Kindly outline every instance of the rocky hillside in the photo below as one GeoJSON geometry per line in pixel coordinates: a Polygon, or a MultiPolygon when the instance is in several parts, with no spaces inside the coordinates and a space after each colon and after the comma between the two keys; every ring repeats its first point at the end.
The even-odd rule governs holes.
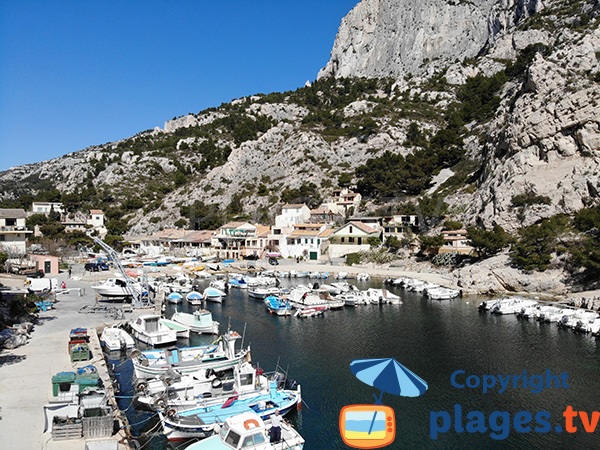
{"type": "Polygon", "coordinates": [[[593,203],[600,193],[598,162],[600,146],[600,34],[598,26],[600,7],[597,0],[362,0],[342,21],[329,62],[312,85],[290,92],[250,96],[211,109],[169,120],[160,128],[148,130],[121,141],[88,148],[56,159],[14,168],[0,174],[0,197],[4,202],[59,198],[71,208],[96,207],[106,209],[116,231],[143,233],[170,226],[203,226],[200,217],[219,212],[265,222],[273,218],[282,202],[300,200],[315,204],[339,185],[357,184],[367,198],[380,206],[392,198],[395,205],[424,194],[441,194],[450,206],[448,215],[467,224],[496,222],[511,231],[561,212],[570,213],[593,203]],[[368,180],[372,174],[355,169],[384,157],[401,159],[408,180],[420,170],[427,172],[408,186],[399,179],[396,191],[388,191],[368,180]]]}

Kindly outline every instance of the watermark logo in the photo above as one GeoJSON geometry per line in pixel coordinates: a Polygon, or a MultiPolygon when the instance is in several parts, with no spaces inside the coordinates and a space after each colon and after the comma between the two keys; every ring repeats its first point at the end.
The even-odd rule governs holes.
{"type": "Polygon", "coordinates": [[[353,361],[350,365],[350,369],[359,380],[379,390],[379,395],[374,394],[375,403],[348,405],[342,408],[339,419],[339,426],[340,434],[345,444],[353,448],[372,449],[388,446],[395,440],[396,430],[395,412],[392,408],[382,404],[383,394],[387,393],[392,395],[414,397],[424,394],[428,387],[426,382],[394,359],[389,357],[380,359],[366,359],[353,361]]]}
{"type": "MultiPolygon", "coordinates": [[[[451,410],[430,411],[430,439],[437,440],[447,432],[488,434],[492,440],[506,440],[512,431],[519,433],[563,433],[561,432],[574,433],[581,429],[589,434],[595,432],[600,420],[600,411],[589,412],[576,410],[570,405],[566,406],[562,413],[562,419],[553,423],[550,411],[533,411],[523,410],[512,413],[508,411],[493,411],[488,414],[482,411],[463,411],[462,405],[456,403],[451,410]]],[[[531,374],[525,370],[519,374],[496,375],[490,374],[479,375],[467,374],[465,370],[455,370],[450,377],[450,383],[454,388],[479,390],[483,394],[495,393],[501,395],[509,389],[525,390],[535,395],[547,390],[566,389],[570,388],[567,372],[556,374],[548,369],[541,373],[531,374]]]]}

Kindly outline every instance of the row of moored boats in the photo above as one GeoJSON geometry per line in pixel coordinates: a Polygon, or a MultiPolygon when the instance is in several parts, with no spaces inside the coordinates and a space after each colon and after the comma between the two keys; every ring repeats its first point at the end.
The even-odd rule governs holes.
{"type": "Polygon", "coordinates": [[[595,336],[600,336],[600,316],[598,312],[589,310],[582,308],[577,308],[561,305],[543,303],[536,300],[516,296],[514,297],[505,297],[482,302],[479,306],[479,310],[501,315],[513,314],[520,318],[539,321],[537,322],[554,323],[561,327],[572,329],[577,332],[590,333],[595,336]]]}

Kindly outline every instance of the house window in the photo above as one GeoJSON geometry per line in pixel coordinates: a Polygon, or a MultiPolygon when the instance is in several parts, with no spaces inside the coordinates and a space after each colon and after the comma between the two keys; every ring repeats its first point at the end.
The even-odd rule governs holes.
{"type": "Polygon", "coordinates": [[[349,241],[350,243],[354,243],[355,242],[355,238],[353,237],[349,237],[349,241]]]}
{"type": "Polygon", "coordinates": [[[352,233],[353,233],[353,228],[351,225],[349,228],[349,232],[352,233]]]}
{"type": "Polygon", "coordinates": [[[6,218],[5,221],[5,225],[8,226],[16,226],[16,218],[6,218]]]}
{"type": "Polygon", "coordinates": [[[5,241],[5,238],[6,236],[2,234],[0,236],[0,241],[5,241]]]}
{"type": "Polygon", "coordinates": [[[345,241],[345,237],[341,237],[341,243],[344,243],[345,241]]]}

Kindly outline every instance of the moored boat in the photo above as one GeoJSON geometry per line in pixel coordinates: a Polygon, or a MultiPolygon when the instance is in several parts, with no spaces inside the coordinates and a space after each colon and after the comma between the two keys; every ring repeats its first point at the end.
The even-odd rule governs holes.
{"type": "Polygon", "coordinates": [[[201,334],[219,334],[219,322],[213,320],[211,311],[202,309],[192,312],[194,313],[175,312],[171,318],[172,321],[187,326],[193,332],[201,334]]]}
{"type": "Polygon", "coordinates": [[[215,426],[232,417],[245,413],[254,413],[264,419],[268,418],[278,410],[282,416],[288,413],[295,407],[299,407],[301,400],[300,385],[297,390],[277,389],[277,381],[270,381],[269,392],[253,396],[247,399],[241,399],[234,396],[220,408],[210,408],[198,407],[181,411],[168,411],[164,414],[159,411],[159,415],[165,435],[169,441],[179,441],[194,438],[204,438],[213,434],[216,430],[215,426]]]}
{"type": "Polygon", "coordinates": [[[126,331],[121,328],[114,326],[109,327],[105,327],[100,336],[101,345],[108,351],[117,351],[135,348],[135,341],[126,331]]]}
{"type": "Polygon", "coordinates": [[[292,311],[292,307],[288,301],[277,296],[271,295],[265,298],[264,301],[268,311],[272,314],[283,316],[287,315],[291,315],[292,311]]]}
{"type": "Polygon", "coordinates": [[[132,353],[132,358],[135,374],[138,379],[151,378],[162,375],[170,371],[174,371],[180,374],[189,374],[201,370],[211,369],[216,370],[228,370],[245,359],[250,360],[250,347],[236,351],[235,342],[242,337],[237,333],[232,331],[223,335],[214,344],[192,347],[176,348],[172,347],[163,349],[141,351],[132,353]]]}
{"type": "Polygon", "coordinates": [[[189,327],[166,318],[161,318],[160,321],[162,323],[172,330],[176,331],[177,338],[188,339],[190,336],[190,329],[189,327]]]}
{"type": "Polygon", "coordinates": [[[281,427],[281,440],[278,442],[270,442],[269,434],[272,426],[270,419],[264,420],[257,414],[253,412],[247,412],[226,419],[223,425],[220,429],[217,434],[192,444],[186,448],[189,450],[208,450],[227,449],[240,450],[244,448],[248,448],[246,444],[252,442],[251,448],[258,450],[302,450],[305,442],[301,435],[288,423],[282,420],[281,427]]]}
{"type": "Polygon", "coordinates": [[[154,314],[144,314],[139,316],[136,320],[129,322],[131,333],[135,339],[152,346],[167,345],[175,343],[177,339],[177,335],[176,331],[169,328],[163,323],[160,321],[161,316],[154,314]]]}
{"type": "Polygon", "coordinates": [[[219,289],[210,286],[203,290],[203,299],[207,301],[218,303],[222,303],[223,300],[226,295],[226,293],[219,289]]]}

